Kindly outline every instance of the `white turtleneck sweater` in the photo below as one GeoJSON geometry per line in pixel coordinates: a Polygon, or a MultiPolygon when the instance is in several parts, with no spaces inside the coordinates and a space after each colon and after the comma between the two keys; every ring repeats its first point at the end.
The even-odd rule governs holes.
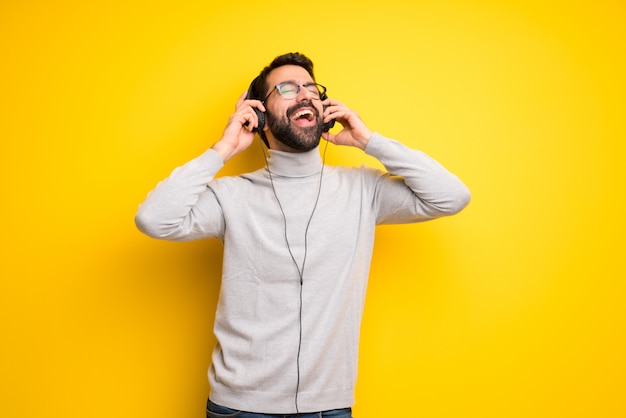
{"type": "Polygon", "coordinates": [[[355,168],[323,166],[318,149],[303,153],[289,153],[271,150],[268,167],[240,176],[213,178],[224,164],[219,155],[211,149],[175,170],[150,193],[136,215],[136,222],[140,230],[154,238],[182,241],[212,237],[222,239],[224,246],[223,273],[214,329],[217,340],[209,373],[212,402],[235,409],[263,413],[290,413],[301,412],[346,408],[353,405],[359,340],[359,334],[376,224],[417,222],[457,213],[470,201],[469,191],[458,178],[424,153],[410,149],[396,141],[374,133],[365,151],[383,164],[389,173],[366,167],[355,168]]]}

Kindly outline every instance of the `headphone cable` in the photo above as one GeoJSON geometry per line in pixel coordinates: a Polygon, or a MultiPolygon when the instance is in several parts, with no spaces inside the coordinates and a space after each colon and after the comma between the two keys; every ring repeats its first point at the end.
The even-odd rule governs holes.
{"type": "Polygon", "coordinates": [[[302,323],[303,301],[303,276],[306,263],[308,247],[308,231],[319,201],[321,193],[323,175],[326,153],[328,146],[328,141],[326,141],[323,153],[322,164],[320,172],[320,176],[317,194],[312,211],[306,226],[304,236],[304,255],[302,263],[302,268],[299,266],[291,249],[287,233],[287,218],[281,203],[279,199],[275,188],[272,174],[269,165],[268,159],[262,144],[261,147],[265,161],[268,174],[272,190],[283,218],[284,228],[284,235],[288,251],[293,262],[296,267],[300,281],[299,298],[299,337],[297,355],[297,379],[295,395],[295,400],[296,415],[299,415],[298,398],[300,386],[300,357],[302,345],[302,323]]]}

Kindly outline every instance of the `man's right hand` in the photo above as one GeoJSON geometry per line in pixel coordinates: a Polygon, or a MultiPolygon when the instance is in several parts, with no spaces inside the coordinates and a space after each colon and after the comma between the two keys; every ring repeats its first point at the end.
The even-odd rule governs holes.
{"type": "Polygon", "coordinates": [[[254,140],[254,134],[253,130],[258,127],[258,118],[253,108],[255,107],[264,113],[266,109],[260,100],[246,99],[247,95],[247,90],[239,98],[234,112],[230,117],[221,139],[211,147],[214,150],[222,157],[224,163],[234,156],[248,148],[254,140]]]}

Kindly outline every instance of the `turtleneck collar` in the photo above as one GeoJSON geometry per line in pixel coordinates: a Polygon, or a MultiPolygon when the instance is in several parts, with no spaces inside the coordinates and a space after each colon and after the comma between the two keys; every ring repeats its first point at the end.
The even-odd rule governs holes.
{"type": "Polygon", "coordinates": [[[322,166],[322,160],[320,155],[318,146],[312,150],[300,153],[295,153],[270,149],[268,161],[269,167],[272,174],[287,177],[305,177],[318,174],[321,170],[322,166]]]}

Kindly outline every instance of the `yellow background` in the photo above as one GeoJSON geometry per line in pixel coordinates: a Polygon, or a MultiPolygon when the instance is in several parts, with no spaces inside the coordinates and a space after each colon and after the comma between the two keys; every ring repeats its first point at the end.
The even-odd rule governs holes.
{"type": "MultiPolygon", "coordinates": [[[[132,216],[148,191],[175,167],[200,154],[219,137],[238,97],[261,68],[277,55],[298,50],[314,59],[318,79],[333,97],[356,109],[371,128],[430,154],[460,176],[474,192],[471,205],[457,216],[425,224],[379,227],[362,332],[356,417],[626,417],[624,209],[626,123],[626,7],[622,1],[370,1],[134,1],[85,2],[58,0],[5,2],[0,7],[0,108],[2,223],[1,280],[0,415],[7,418],[30,417],[202,417],[208,389],[206,375],[213,343],[212,324],[219,282],[221,249],[219,242],[170,243],[152,240],[136,231],[132,216]]],[[[263,163],[258,145],[231,161],[219,175],[248,171],[263,163]]],[[[358,151],[329,146],[327,161],[334,164],[378,164],[358,151]]]]}

